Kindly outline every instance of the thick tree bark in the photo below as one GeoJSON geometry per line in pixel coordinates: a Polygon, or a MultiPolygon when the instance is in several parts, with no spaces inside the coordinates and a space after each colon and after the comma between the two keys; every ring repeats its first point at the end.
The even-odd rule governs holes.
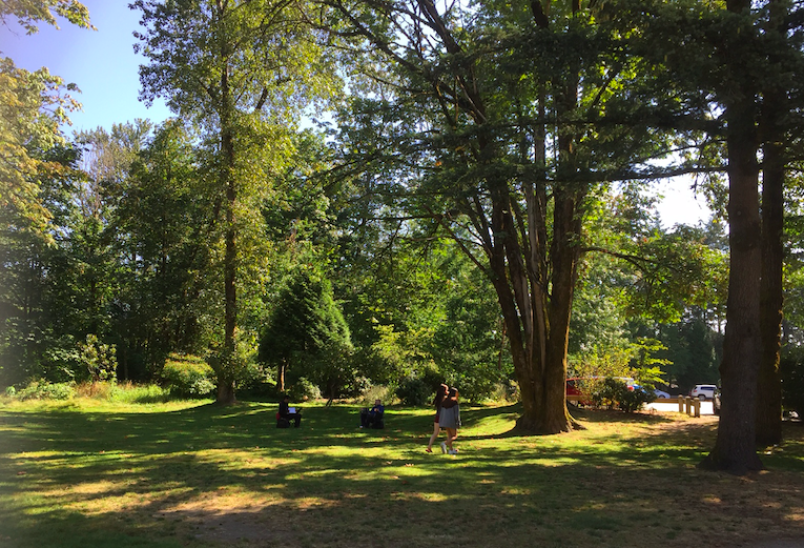
{"type": "Polygon", "coordinates": [[[220,376],[219,374],[217,381],[217,392],[216,403],[226,405],[236,402],[235,393],[235,384],[233,380],[226,375],[220,376]]]}
{"type": "Polygon", "coordinates": [[[759,330],[760,316],[761,234],[758,187],[757,141],[755,123],[755,98],[749,93],[744,93],[726,105],[729,191],[728,214],[729,218],[730,272],[723,357],[720,367],[722,386],[722,408],[715,447],[702,463],[703,468],[723,470],[738,474],[763,468],[755,447],[757,382],[762,343],[759,330]]]}
{"type": "Polygon", "coordinates": [[[572,307],[577,279],[577,269],[581,247],[578,243],[581,237],[582,222],[579,208],[585,193],[579,189],[560,188],[554,191],[555,198],[553,231],[551,297],[549,311],[549,334],[547,338],[546,363],[544,369],[545,397],[545,414],[542,427],[543,431],[567,431],[573,424],[566,407],[566,386],[567,358],[572,307]]]}
{"type": "MultiPolygon", "coordinates": [[[[516,239],[510,202],[500,200],[495,207],[492,225],[495,243],[488,248],[493,277],[493,282],[502,310],[510,345],[512,358],[523,404],[523,411],[517,422],[517,428],[526,432],[541,434],[554,434],[572,430],[573,423],[567,411],[565,390],[567,342],[578,246],[557,244],[552,254],[555,286],[550,294],[542,288],[537,279],[532,279],[523,264],[523,250],[516,239]]],[[[547,273],[543,271],[538,274],[546,279],[547,273]]]]}
{"type": "Polygon", "coordinates": [[[764,446],[778,444],[782,439],[782,421],[781,382],[779,367],[781,343],[781,326],[783,318],[783,223],[784,207],[783,200],[784,168],[780,144],[776,143],[767,143],[764,149],[764,160],[762,202],[762,272],[760,325],[762,344],[762,356],[760,364],[757,407],[757,444],[764,446]]]}
{"type": "Polygon", "coordinates": [[[772,231],[776,220],[769,219],[765,208],[771,205],[766,187],[769,183],[766,170],[763,186],[763,227],[761,313],[760,325],[762,345],[762,352],[758,382],[756,428],[756,441],[759,446],[775,445],[782,441],[782,407],[780,366],[781,332],[781,324],[783,317],[783,299],[782,276],[783,253],[780,237],[766,236],[766,232],[772,231]]]}
{"type": "MultiPolygon", "coordinates": [[[[521,359],[526,362],[516,369],[524,403],[526,397],[532,399],[523,406],[523,414],[517,422],[518,428],[542,434],[553,434],[572,430],[575,425],[567,410],[565,389],[570,320],[576,282],[582,230],[581,205],[585,197],[586,185],[574,182],[577,171],[574,133],[569,128],[560,128],[558,136],[559,159],[553,191],[553,209],[552,240],[548,256],[545,249],[548,231],[545,225],[546,193],[543,188],[526,194],[529,225],[529,239],[523,238],[522,245],[507,256],[509,273],[512,283],[528,288],[528,299],[518,298],[520,315],[510,315],[509,330],[522,331],[522,337],[516,341],[510,337],[511,344],[523,344],[522,350],[512,351],[513,360],[521,359]],[[526,268],[519,262],[525,257],[526,268]]],[[[566,81],[553,83],[558,119],[569,116],[577,109],[579,78],[575,72],[566,81]]],[[[531,4],[535,24],[542,29],[549,28],[549,18],[538,2],[531,4]]],[[[541,132],[537,137],[536,163],[544,166],[544,136],[541,132]]],[[[580,6],[573,1],[573,15],[580,11],[580,6]]],[[[510,211],[512,206],[505,204],[504,211],[510,211]]],[[[540,100],[545,102],[545,94],[541,93],[540,100]]],[[[540,111],[544,114],[544,106],[540,104],[540,111]]]]}
{"type": "MultiPolygon", "coordinates": [[[[543,368],[544,398],[544,412],[540,429],[547,432],[568,431],[573,425],[566,406],[566,379],[570,321],[577,277],[577,268],[580,256],[582,232],[582,205],[586,195],[587,184],[574,181],[578,173],[576,143],[576,134],[572,128],[559,128],[558,137],[559,160],[556,172],[557,181],[553,189],[554,204],[553,215],[553,236],[550,254],[551,271],[548,333],[546,337],[546,356],[543,368]]],[[[578,92],[580,85],[579,70],[573,69],[565,81],[556,83],[555,90],[558,118],[570,118],[578,108],[578,92]]],[[[580,12],[580,3],[572,1],[573,16],[580,12]]]]}
{"type": "MultiPolygon", "coordinates": [[[[782,442],[782,413],[780,364],[781,335],[783,316],[784,206],[785,165],[782,121],[786,105],[786,93],[776,80],[766,82],[760,127],[763,140],[762,231],[762,272],[760,325],[762,341],[762,356],[760,365],[757,406],[756,441],[759,446],[773,445],[782,442]]],[[[786,1],[772,0],[770,4],[770,32],[781,33],[785,32],[783,24],[787,10],[786,1]]],[[[773,56],[769,60],[773,66],[781,67],[781,62],[773,56]]]]}
{"type": "MultiPolygon", "coordinates": [[[[235,346],[237,315],[236,280],[237,252],[237,246],[234,209],[236,205],[236,191],[231,168],[227,169],[230,176],[226,184],[226,220],[224,266],[225,309],[224,314],[225,323],[224,328],[224,353],[222,367],[221,384],[218,391],[218,403],[232,403],[235,399],[235,394],[233,370],[233,360],[236,359],[235,346]]],[[[225,161],[230,167],[234,162],[234,155],[231,134],[228,129],[224,130],[223,143],[225,161]]]]}

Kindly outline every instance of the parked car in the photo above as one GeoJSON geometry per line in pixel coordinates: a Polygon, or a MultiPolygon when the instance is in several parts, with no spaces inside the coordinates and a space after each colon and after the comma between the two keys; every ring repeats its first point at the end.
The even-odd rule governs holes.
{"type": "Polygon", "coordinates": [[[716,385],[708,384],[699,384],[694,387],[690,393],[690,397],[696,397],[702,400],[713,400],[715,396],[716,391],[718,390],[716,385]]]}
{"type": "Polygon", "coordinates": [[[672,397],[669,393],[659,389],[654,389],[654,394],[656,398],[663,399],[668,399],[672,397]]]}
{"type": "Polygon", "coordinates": [[[588,391],[584,392],[582,389],[583,379],[577,378],[571,378],[566,380],[566,395],[573,401],[580,405],[592,405],[593,403],[589,396],[588,391]]]}

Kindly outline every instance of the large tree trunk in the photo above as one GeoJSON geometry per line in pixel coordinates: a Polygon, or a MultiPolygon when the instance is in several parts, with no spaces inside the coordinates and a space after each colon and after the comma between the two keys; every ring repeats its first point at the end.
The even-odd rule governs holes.
{"type": "MultiPolygon", "coordinates": [[[[540,430],[548,432],[568,431],[573,425],[566,406],[566,377],[570,322],[577,276],[577,267],[580,256],[582,229],[582,205],[586,195],[586,184],[576,181],[578,172],[575,129],[571,127],[558,128],[558,165],[556,170],[557,180],[553,189],[553,237],[550,253],[551,273],[547,328],[545,362],[543,366],[544,400],[544,411],[540,430]]],[[[569,120],[578,108],[578,92],[580,85],[579,68],[571,69],[566,81],[555,84],[557,118],[569,120]]],[[[572,1],[573,16],[580,11],[580,2],[572,1]]]]}
{"type": "Polygon", "coordinates": [[[728,205],[730,258],[728,294],[723,358],[720,367],[722,386],[722,408],[715,447],[702,463],[705,468],[724,470],[739,474],[763,468],[755,448],[757,379],[761,354],[760,319],[761,235],[758,188],[757,144],[755,122],[755,97],[749,92],[743,92],[726,105],[729,191],[728,205]]]}
{"type": "MultiPolygon", "coordinates": [[[[781,334],[783,315],[784,212],[784,186],[785,180],[784,133],[782,122],[786,105],[786,92],[775,80],[766,82],[760,126],[763,140],[762,232],[762,272],[760,326],[762,341],[762,356],[760,365],[757,406],[756,441],[759,446],[766,446],[780,443],[782,439],[782,413],[780,365],[781,334]]],[[[770,5],[770,33],[781,33],[785,31],[783,24],[787,10],[785,1],[771,0],[770,5]]],[[[781,66],[781,61],[772,57],[769,61],[776,66],[781,66]]]]}
{"type": "Polygon", "coordinates": [[[566,407],[566,385],[567,357],[571,314],[577,277],[577,266],[580,255],[581,220],[579,206],[584,197],[581,191],[562,188],[554,191],[555,198],[553,231],[551,297],[549,309],[549,332],[547,340],[546,362],[543,367],[545,408],[541,430],[554,432],[570,430],[573,424],[566,407]]]}
{"type": "MultiPolygon", "coordinates": [[[[575,182],[577,172],[574,130],[563,126],[558,132],[558,153],[557,180],[552,188],[553,200],[552,242],[547,259],[546,249],[548,229],[545,225],[546,193],[543,188],[526,195],[530,239],[517,248],[517,257],[524,257],[527,268],[520,272],[521,265],[508,253],[509,275],[513,281],[522,276],[521,286],[528,287],[528,299],[518,298],[519,307],[529,314],[511,315],[508,331],[515,328],[511,324],[517,321],[516,330],[523,332],[520,340],[509,337],[512,345],[523,344],[522,349],[511,353],[516,365],[517,358],[527,361],[517,371],[523,402],[523,414],[516,425],[522,429],[543,434],[553,434],[572,430],[575,425],[567,410],[566,399],[566,379],[569,330],[579,257],[582,222],[580,208],[585,196],[585,186],[575,182]]],[[[553,85],[557,117],[570,119],[577,107],[579,83],[578,71],[574,71],[566,80],[553,85]]],[[[548,14],[537,0],[531,4],[534,21],[539,28],[546,29],[550,26],[548,14]]],[[[544,169],[544,128],[536,135],[535,163],[544,169]]],[[[544,119],[546,94],[540,93],[540,113],[544,119]]],[[[572,13],[580,12],[580,4],[572,2],[572,13]]],[[[523,185],[528,190],[529,181],[523,185]]],[[[513,209],[506,205],[505,210],[513,209]]]]}
{"type": "MultiPolygon", "coordinates": [[[[539,285],[530,280],[523,264],[522,250],[518,245],[512,228],[514,219],[507,213],[513,208],[505,202],[495,203],[495,213],[492,227],[495,243],[488,248],[493,282],[500,304],[510,345],[512,359],[523,405],[522,414],[517,421],[517,428],[528,433],[553,434],[572,430],[572,422],[567,413],[565,395],[566,345],[557,344],[565,350],[550,352],[553,317],[549,317],[550,309],[561,305],[557,303],[552,307],[547,305],[547,294],[539,289],[539,285]]],[[[568,331],[568,324],[557,331],[559,335],[568,331]]],[[[557,324],[563,324],[559,318],[557,324]]]]}
{"type": "Polygon", "coordinates": [[[225,375],[219,375],[217,381],[217,394],[216,403],[227,405],[236,402],[235,387],[234,380],[225,375]]]}

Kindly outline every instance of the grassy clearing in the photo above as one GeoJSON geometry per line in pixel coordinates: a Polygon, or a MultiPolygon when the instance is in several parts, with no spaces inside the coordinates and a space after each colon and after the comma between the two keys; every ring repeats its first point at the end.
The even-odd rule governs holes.
{"type": "Polygon", "coordinates": [[[0,546],[14,548],[234,546],[251,547],[414,547],[448,543],[461,546],[622,547],[707,545],[712,546],[753,546],[764,539],[804,538],[804,427],[787,425],[785,444],[763,456],[769,471],[747,478],[698,471],[695,466],[713,443],[716,425],[713,418],[693,419],[584,411],[576,416],[588,429],[560,436],[524,437],[511,434],[516,407],[462,407],[465,426],[460,432],[458,457],[423,452],[432,427],[429,410],[388,409],[386,431],[357,430],[357,407],[305,407],[303,429],[274,429],[275,404],[243,403],[230,407],[186,402],[139,405],[76,399],[60,403],[35,402],[0,406],[0,546]]]}

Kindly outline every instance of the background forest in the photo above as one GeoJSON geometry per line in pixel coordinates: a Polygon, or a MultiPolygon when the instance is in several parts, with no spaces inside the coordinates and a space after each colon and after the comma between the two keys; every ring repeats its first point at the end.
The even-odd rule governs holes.
{"type": "MultiPolygon", "coordinates": [[[[515,2],[242,1],[136,0],[143,28],[133,40],[142,57],[142,99],[164,98],[176,117],[158,125],[140,119],[66,136],[59,127],[71,106],[58,77],[16,69],[11,59],[2,60],[0,210],[0,387],[61,392],[71,383],[94,380],[160,383],[179,393],[233,401],[236,395],[341,398],[388,391],[410,404],[424,404],[438,381],[456,385],[467,400],[524,396],[523,425],[543,432],[567,429],[562,383],[567,376],[630,376],[678,395],[697,383],[720,383],[730,283],[758,260],[733,257],[735,239],[751,232],[735,225],[737,176],[754,173],[754,213],[764,235],[776,224],[785,319],[763,316],[764,325],[778,327],[785,406],[803,410],[802,342],[800,133],[802,7],[792,2],[515,2]],[[714,216],[698,226],[661,226],[651,185],[681,175],[709,202],[714,216]]],[[[29,0],[2,4],[1,18],[35,27],[56,9],[72,22],[87,27],[90,18],[80,4],[29,0]]],[[[774,250],[772,238],[751,249],[774,250]]]]}

